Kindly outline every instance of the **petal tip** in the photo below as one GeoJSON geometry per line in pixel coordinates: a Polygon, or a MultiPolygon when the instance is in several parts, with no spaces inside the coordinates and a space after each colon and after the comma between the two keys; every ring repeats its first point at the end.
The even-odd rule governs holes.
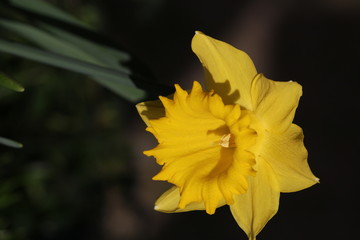
{"type": "Polygon", "coordinates": [[[147,151],[143,151],[143,154],[149,157],[154,155],[150,152],[153,152],[150,150],[145,150],[147,151]]]}

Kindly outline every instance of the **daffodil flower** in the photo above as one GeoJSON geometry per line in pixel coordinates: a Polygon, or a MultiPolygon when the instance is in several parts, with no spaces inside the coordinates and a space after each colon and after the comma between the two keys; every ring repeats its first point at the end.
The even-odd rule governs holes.
{"type": "Polygon", "coordinates": [[[149,131],[155,136],[159,144],[154,148],[143,153],[149,156],[153,156],[163,169],[152,179],[170,182],[174,186],[164,193],[155,203],[155,210],[168,213],[203,210],[212,215],[219,206],[228,205],[239,226],[244,230],[250,239],[255,239],[257,235],[278,210],[280,192],[293,192],[308,188],[319,181],[312,173],[307,163],[307,151],[304,146],[302,128],[292,123],[299,99],[302,94],[302,87],[296,82],[280,82],[269,80],[262,74],[258,74],[252,61],[247,54],[221,41],[212,38],[198,31],[192,41],[192,49],[201,61],[205,71],[205,91],[196,80],[190,92],[183,90],[179,85],[175,85],[176,92],[171,97],[160,97],[160,100],[140,103],[137,108],[149,131]]]}

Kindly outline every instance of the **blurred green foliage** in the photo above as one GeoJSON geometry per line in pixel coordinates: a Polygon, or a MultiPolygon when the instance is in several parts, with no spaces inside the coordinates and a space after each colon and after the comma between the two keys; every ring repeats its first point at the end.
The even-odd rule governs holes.
{"type": "MultiPolygon", "coordinates": [[[[19,93],[0,87],[0,111],[1,115],[0,136],[5,136],[20,141],[24,146],[21,150],[0,146],[0,240],[51,239],[80,239],[85,236],[89,239],[99,239],[103,201],[103,193],[110,186],[129,186],[131,182],[129,161],[130,152],[126,137],[126,113],[131,106],[116,95],[111,93],[85,76],[21,59],[17,57],[0,53],[1,70],[24,86],[25,92],[19,93]]],[[[96,25],[97,17],[96,8],[81,8],[80,14],[84,14],[82,18],[96,25]]],[[[7,32],[0,31],[1,37],[17,38],[7,32]]]]}
{"type": "Polygon", "coordinates": [[[124,138],[125,124],[122,116],[124,108],[124,102],[96,84],[80,75],[66,72],[10,56],[0,55],[0,62],[6,63],[6,70],[23,84],[27,90],[21,94],[5,89],[0,89],[0,104],[1,118],[0,133],[5,136],[9,136],[22,142],[25,146],[20,150],[0,146],[0,239],[54,239],[78,225],[85,225],[84,220],[95,221],[93,225],[100,220],[102,195],[104,188],[112,184],[116,185],[122,182],[128,183],[128,169],[129,149],[124,138]]]}
{"type": "Polygon", "coordinates": [[[0,72],[0,86],[2,86],[15,91],[19,92],[23,92],[24,90],[24,88],[19,84],[12,79],[7,76],[4,74],[0,72]]]}
{"type": "Polygon", "coordinates": [[[6,4],[0,3],[0,24],[1,30],[6,34],[2,34],[0,40],[0,51],[61,68],[91,76],[93,80],[113,91],[120,96],[132,102],[137,102],[145,96],[145,91],[141,89],[137,86],[149,82],[149,76],[140,72],[143,67],[126,51],[113,46],[93,29],[69,14],[53,6],[47,2],[42,0],[35,0],[31,1],[23,0],[8,0],[6,4]],[[11,37],[3,37],[7,35],[11,37]]]}

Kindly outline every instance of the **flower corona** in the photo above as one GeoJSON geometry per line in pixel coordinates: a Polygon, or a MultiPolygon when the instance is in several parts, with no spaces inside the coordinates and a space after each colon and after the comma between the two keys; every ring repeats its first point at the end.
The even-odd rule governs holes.
{"type": "Polygon", "coordinates": [[[255,163],[254,155],[245,150],[255,143],[256,133],[249,126],[249,117],[246,111],[241,111],[239,105],[224,105],[220,96],[212,92],[204,92],[199,83],[195,81],[192,89],[189,94],[177,85],[173,100],[164,97],[160,98],[165,110],[165,117],[150,121],[150,126],[146,129],[155,135],[160,144],[155,148],[144,153],[149,156],[154,156],[159,164],[164,165],[163,170],[152,179],[167,181],[180,188],[181,196],[179,204],[180,209],[193,202],[204,202],[207,213],[212,214],[220,203],[224,200],[228,205],[233,203],[233,195],[245,193],[247,189],[247,181],[245,177],[256,174],[251,166],[255,163]]]}

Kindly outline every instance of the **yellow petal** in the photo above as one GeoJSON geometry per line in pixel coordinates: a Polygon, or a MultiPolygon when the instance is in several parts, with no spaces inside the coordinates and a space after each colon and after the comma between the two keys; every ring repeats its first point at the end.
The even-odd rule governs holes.
{"type": "Polygon", "coordinates": [[[212,38],[200,32],[197,31],[192,41],[192,48],[194,52],[198,57],[204,67],[205,75],[205,81],[206,89],[209,90],[213,89],[215,92],[221,96],[225,104],[232,104],[236,103],[249,110],[252,110],[252,105],[250,93],[251,83],[257,73],[257,72],[253,63],[249,56],[244,52],[239,50],[224,42],[212,38]]]}
{"type": "Polygon", "coordinates": [[[165,110],[160,100],[155,100],[157,101],[152,101],[142,102],[136,105],[137,110],[142,119],[148,127],[149,126],[150,126],[149,120],[157,119],[165,116],[165,110]]]}
{"type": "Polygon", "coordinates": [[[299,100],[302,93],[302,86],[295,82],[281,82],[269,80],[261,74],[258,74],[252,84],[251,92],[252,98],[252,105],[253,105],[255,114],[262,123],[266,130],[279,133],[285,131],[292,123],[299,100]]]}
{"type": "Polygon", "coordinates": [[[211,92],[204,92],[198,82],[195,81],[190,94],[177,85],[173,100],[164,97],[160,98],[165,108],[165,117],[149,121],[150,125],[147,130],[154,134],[160,144],[154,148],[143,153],[149,156],[154,156],[158,164],[163,165],[162,169],[152,180],[168,181],[180,188],[181,198],[179,202],[179,208],[183,208],[194,202],[204,202],[207,213],[214,214],[219,202],[225,200],[229,204],[233,203],[232,195],[246,192],[247,183],[245,176],[253,174],[254,156],[245,150],[249,145],[255,144],[256,133],[248,128],[250,118],[245,116],[249,113],[245,111],[243,116],[238,105],[224,105],[221,98],[211,92]]]}
{"type": "MultiPolygon", "coordinates": [[[[184,208],[180,209],[178,206],[180,201],[180,191],[178,187],[172,187],[164,193],[159,197],[155,204],[155,208],[154,209],[161,212],[170,213],[184,212],[198,210],[205,210],[205,206],[204,202],[193,202],[189,204],[184,208]]],[[[223,201],[219,203],[217,207],[221,207],[221,206],[225,205],[225,201],[223,201]]]]}
{"type": "Polygon", "coordinates": [[[278,209],[280,193],[270,186],[276,183],[276,180],[271,169],[265,161],[259,161],[258,166],[258,171],[255,177],[248,177],[249,186],[248,190],[245,194],[237,195],[235,198],[235,203],[230,206],[231,212],[238,224],[245,232],[248,236],[250,240],[255,240],[258,234],[270,219],[274,216],[278,209]]]}
{"type": "Polygon", "coordinates": [[[261,136],[259,136],[259,144],[261,147],[257,154],[267,161],[273,170],[279,183],[280,191],[283,192],[292,192],[301,190],[309,187],[319,182],[319,179],[315,177],[311,171],[307,161],[307,151],[303,143],[303,136],[302,129],[293,123],[283,134],[277,134],[266,132],[261,136]]]}

